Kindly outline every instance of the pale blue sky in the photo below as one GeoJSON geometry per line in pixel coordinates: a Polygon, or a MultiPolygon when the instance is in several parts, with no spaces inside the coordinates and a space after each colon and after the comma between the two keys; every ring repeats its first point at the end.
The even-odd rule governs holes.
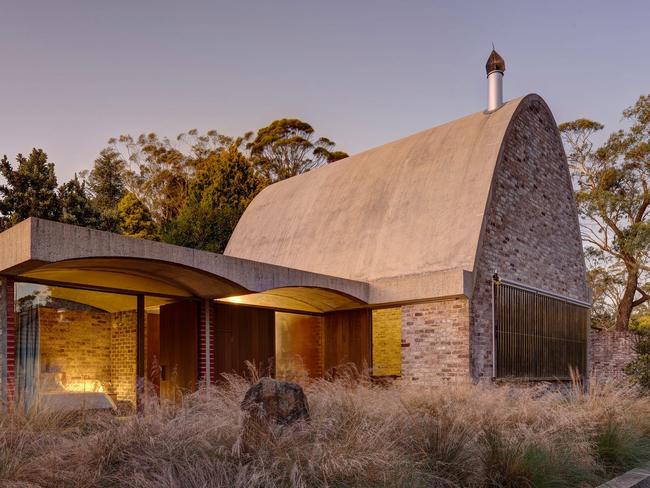
{"type": "Polygon", "coordinates": [[[584,116],[599,120],[613,130],[619,122],[621,110],[650,90],[650,2],[510,1],[445,2],[429,1],[204,1],[56,1],[0,0],[0,154],[14,155],[37,146],[47,150],[61,180],[90,165],[109,137],[125,133],[156,132],[170,137],[191,128],[214,129],[235,136],[287,115],[311,122],[320,134],[335,139],[340,149],[354,153],[485,108],[486,98],[484,65],[493,41],[508,63],[503,89],[506,100],[534,91],[546,98],[558,121],[584,116]]]}

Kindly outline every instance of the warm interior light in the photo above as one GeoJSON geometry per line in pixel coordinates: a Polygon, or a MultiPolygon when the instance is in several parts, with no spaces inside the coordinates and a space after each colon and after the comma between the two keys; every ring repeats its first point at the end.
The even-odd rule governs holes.
{"type": "Polygon", "coordinates": [[[220,301],[238,304],[244,303],[244,296],[231,296],[233,297],[229,297],[221,299],[220,301]]]}
{"type": "Polygon", "coordinates": [[[74,381],[67,383],[64,387],[66,391],[75,392],[104,392],[104,388],[101,382],[97,380],[89,379],[74,381]]]}

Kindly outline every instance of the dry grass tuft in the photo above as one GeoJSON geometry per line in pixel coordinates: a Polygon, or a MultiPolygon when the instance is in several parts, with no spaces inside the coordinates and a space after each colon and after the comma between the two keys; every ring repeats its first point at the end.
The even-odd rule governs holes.
{"type": "Polygon", "coordinates": [[[449,386],[433,389],[405,386],[379,386],[358,375],[343,375],[334,381],[314,381],[305,387],[311,410],[311,422],[281,431],[262,434],[256,446],[243,449],[240,436],[242,419],[239,405],[250,382],[240,377],[228,377],[224,387],[204,389],[186,398],[181,408],[149,404],[144,415],[121,418],[99,413],[51,414],[36,411],[0,417],[0,486],[17,487],[243,487],[295,486],[306,487],[403,487],[591,487],[650,458],[650,399],[628,388],[594,384],[587,395],[576,386],[560,390],[546,386],[529,389],[491,386],[449,386]]]}

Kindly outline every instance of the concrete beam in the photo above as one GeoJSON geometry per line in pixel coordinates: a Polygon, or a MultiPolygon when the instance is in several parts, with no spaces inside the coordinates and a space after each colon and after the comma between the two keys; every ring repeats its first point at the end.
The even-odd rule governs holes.
{"type": "Polygon", "coordinates": [[[473,282],[473,273],[460,268],[451,269],[375,280],[370,282],[370,290],[369,303],[382,304],[424,300],[432,298],[455,296],[463,295],[471,299],[473,282]]]}

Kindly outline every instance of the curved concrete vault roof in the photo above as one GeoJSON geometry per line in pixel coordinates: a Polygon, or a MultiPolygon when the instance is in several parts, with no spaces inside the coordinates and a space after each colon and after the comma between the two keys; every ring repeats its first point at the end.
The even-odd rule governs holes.
{"type": "Polygon", "coordinates": [[[530,95],[506,103],[496,111],[475,113],[269,186],[254,199],[240,220],[223,255],[35,219],[28,220],[0,234],[0,272],[38,281],[73,283],[144,292],[154,290],[162,296],[195,296],[218,299],[233,297],[241,303],[288,308],[302,306],[305,311],[319,312],[373,304],[385,304],[457,295],[471,296],[476,263],[495,174],[509,130],[520,111],[541,97],[530,95]]]}
{"type": "Polygon", "coordinates": [[[350,157],[269,186],[254,199],[239,222],[225,251],[226,255],[276,264],[293,268],[370,282],[372,303],[404,297],[415,298],[469,292],[467,272],[471,275],[479,248],[484,220],[496,167],[508,129],[519,109],[533,100],[542,100],[536,94],[507,102],[492,113],[479,112],[350,157]],[[409,293],[392,292],[400,287],[409,289],[409,293]],[[440,279],[432,280],[431,274],[438,274],[440,279]]]}
{"type": "Polygon", "coordinates": [[[277,309],[278,310],[296,310],[314,313],[322,313],[330,311],[358,308],[363,306],[364,302],[351,296],[325,289],[308,287],[284,287],[257,293],[231,297],[218,300],[224,303],[230,303],[277,309]]]}

